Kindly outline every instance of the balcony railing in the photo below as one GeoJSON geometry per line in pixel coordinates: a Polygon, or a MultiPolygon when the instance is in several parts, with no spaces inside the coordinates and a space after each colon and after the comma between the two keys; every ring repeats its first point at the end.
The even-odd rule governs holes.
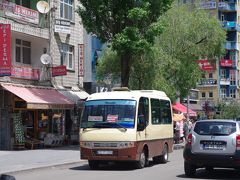
{"type": "Polygon", "coordinates": [[[216,86],[217,84],[217,80],[215,79],[201,79],[198,83],[197,85],[200,86],[216,86]]]}
{"type": "Polygon", "coordinates": [[[221,78],[220,81],[220,85],[230,85],[230,79],[228,78],[221,78]]]}
{"type": "Polygon", "coordinates": [[[219,2],[218,5],[218,9],[224,11],[236,11],[236,3],[231,3],[223,2],[219,2]]]}

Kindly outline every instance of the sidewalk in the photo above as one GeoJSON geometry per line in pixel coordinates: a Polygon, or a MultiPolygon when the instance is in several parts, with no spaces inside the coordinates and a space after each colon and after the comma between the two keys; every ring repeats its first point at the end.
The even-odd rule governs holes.
{"type": "Polygon", "coordinates": [[[46,167],[59,165],[80,162],[80,155],[79,146],[66,146],[68,147],[63,147],[51,149],[26,150],[22,151],[0,151],[0,174],[26,170],[46,167]]]}
{"type": "MultiPolygon", "coordinates": [[[[77,163],[84,160],[80,160],[80,155],[79,146],[68,146],[64,147],[49,149],[39,149],[35,150],[13,151],[0,151],[0,175],[2,174],[14,172],[34,169],[54,166],[75,163],[77,163]]],[[[174,144],[174,150],[182,149],[184,147],[184,143],[179,143],[181,144],[174,144]]]]}

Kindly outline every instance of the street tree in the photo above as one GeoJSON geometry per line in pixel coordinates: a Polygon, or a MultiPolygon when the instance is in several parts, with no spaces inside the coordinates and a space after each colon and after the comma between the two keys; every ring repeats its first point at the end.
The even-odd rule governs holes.
{"type": "Polygon", "coordinates": [[[144,51],[152,46],[155,36],[161,34],[161,25],[155,23],[161,15],[169,9],[172,2],[172,0],[129,0],[125,1],[119,0],[80,0],[81,5],[77,11],[81,18],[84,26],[88,33],[94,34],[104,43],[106,42],[111,43],[113,52],[114,50],[120,59],[120,64],[121,86],[128,86],[129,82],[130,72],[132,64],[135,59],[133,56],[143,54],[144,51]]]}
{"type": "Polygon", "coordinates": [[[229,102],[222,102],[216,105],[218,112],[219,113],[215,115],[216,118],[225,119],[232,119],[230,118],[235,119],[240,118],[240,103],[236,101],[233,101],[229,102]]]}
{"type": "Polygon", "coordinates": [[[216,59],[220,57],[224,52],[224,43],[226,39],[226,33],[221,26],[219,20],[208,12],[192,4],[181,4],[175,3],[173,7],[160,17],[158,22],[164,27],[161,35],[156,40],[155,46],[157,47],[159,52],[156,58],[158,58],[159,74],[163,76],[169,87],[175,88],[176,95],[178,92],[182,98],[187,96],[190,89],[195,87],[200,77],[201,72],[196,61],[201,58],[208,59],[212,63],[216,62],[216,59]]]}

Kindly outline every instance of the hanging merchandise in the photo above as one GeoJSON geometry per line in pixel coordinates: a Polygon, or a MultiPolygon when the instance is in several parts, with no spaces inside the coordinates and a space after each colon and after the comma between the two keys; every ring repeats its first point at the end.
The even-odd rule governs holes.
{"type": "Polygon", "coordinates": [[[14,127],[15,133],[15,143],[24,143],[25,141],[23,126],[22,122],[21,113],[14,113],[13,116],[14,127]]]}

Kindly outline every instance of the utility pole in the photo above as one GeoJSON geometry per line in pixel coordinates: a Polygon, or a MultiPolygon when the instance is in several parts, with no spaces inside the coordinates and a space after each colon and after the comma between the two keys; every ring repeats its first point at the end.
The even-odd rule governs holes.
{"type": "Polygon", "coordinates": [[[187,121],[189,121],[189,93],[187,96],[187,121]]]}

